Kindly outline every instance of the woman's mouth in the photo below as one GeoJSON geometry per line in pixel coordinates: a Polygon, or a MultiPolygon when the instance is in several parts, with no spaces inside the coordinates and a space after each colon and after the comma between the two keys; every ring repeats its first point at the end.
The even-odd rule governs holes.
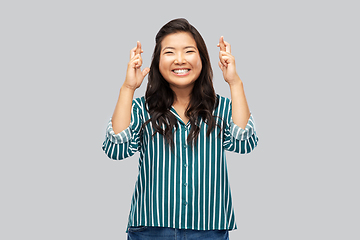
{"type": "Polygon", "coordinates": [[[191,69],[175,69],[171,71],[176,75],[181,76],[185,76],[189,74],[190,70],[191,69]]]}

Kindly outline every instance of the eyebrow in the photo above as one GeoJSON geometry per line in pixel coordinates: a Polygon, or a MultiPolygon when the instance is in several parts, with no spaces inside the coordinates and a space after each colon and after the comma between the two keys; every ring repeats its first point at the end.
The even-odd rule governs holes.
{"type": "MultiPolygon", "coordinates": [[[[161,51],[165,51],[166,49],[170,49],[174,50],[176,48],[172,47],[166,47],[161,51]]],[[[184,47],[184,49],[191,48],[195,49],[195,50],[197,49],[193,46],[188,46],[184,47]]]]}

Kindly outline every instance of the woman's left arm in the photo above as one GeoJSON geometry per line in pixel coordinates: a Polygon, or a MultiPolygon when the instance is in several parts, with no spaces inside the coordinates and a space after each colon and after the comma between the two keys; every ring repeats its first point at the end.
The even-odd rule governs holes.
{"type": "Polygon", "coordinates": [[[229,84],[231,94],[232,108],[232,117],[234,124],[235,124],[243,129],[245,129],[246,126],[250,117],[250,112],[245,95],[243,84],[240,78],[237,73],[235,63],[235,58],[231,54],[231,47],[229,43],[225,42],[222,35],[217,46],[220,47],[219,57],[220,59],[219,66],[223,73],[224,80],[229,84]]]}

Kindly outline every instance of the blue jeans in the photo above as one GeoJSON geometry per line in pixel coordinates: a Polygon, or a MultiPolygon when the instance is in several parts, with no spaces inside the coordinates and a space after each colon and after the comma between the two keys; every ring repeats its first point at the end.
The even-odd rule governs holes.
{"type": "Polygon", "coordinates": [[[138,227],[128,227],[128,240],[229,240],[229,235],[228,230],[205,230],[207,231],[201,230],[183,229],[179,229],[164,227],[155,227],[142,226],[138,227]]]}

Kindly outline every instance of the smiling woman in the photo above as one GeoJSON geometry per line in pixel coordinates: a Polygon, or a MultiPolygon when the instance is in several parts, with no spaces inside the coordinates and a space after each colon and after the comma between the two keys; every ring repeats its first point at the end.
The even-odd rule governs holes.
{"type": "Polygon", "coordinates": [[[145,96],[150,115],[152,115],[151,123],[156,133],[163,134],[168,143],[173,147],[173,138],[172,129],[177,125],[176,117],[169,111],[172,107],[185,124],[188,122],[193,126],[190,131],[187,140],[190,143],[196,140],[200,129],[196,123],[201,117],[208,125],[207,135],[209,135],[216,125],[212,112],[216,104],[217,100],[212,80],[213,74],[207,49],[205,42],[197,29],[190,24],[184,19],[175,19],[162,27],[157,34],[155,39],[156,43],[150,68],[148,84],[145,96]],[[180,74],[180,72],[174,73],[180,69],[190,69],[189,73],[180,74]],[[164,124],[165,129],[161,128],[164,124]]]}
{"type": "Polygon", "coordinates": [[[231,99],[215,94],[212,81],[213,75],[205,42],[198,31],[184,19],[175,19],[164,25],[156,36],[156,43],[150,68],[141,69],[142,63],[140,42],[132,49],[125,80],[120,90],[119,98],[112,118],[108,124],[103,149],[109,158],[120,160],[131,156],[140,150],[139,171],[132,200],[127,229],[128,238],[133,240],[172,239],[178,236],[190,239],[205,239],[224,240],[229,239],[228,231],[237,229],[233,208],[227,170],[225,150],[244,154],[249,153],[257,146],[258,139],[253,118],[247,104],[242,83],[236,71],[234,58],[231,54],[230,45],[220,37],[219,66],[223,72],[224,80],[230,85],[231,99]],[[134,92],[140,85],[147,74],[149,74],[145,96],[133,100],[134,92]]]}
{"type": "MultiPolygon", "coordinates": [[[[191,34],[186,32],[180,32],[176,33],[170,34],[163,39],[161,44],[163,49],[162,49],[160,57],[159,68],[160,72],[164,78],[169,84],[171,89],[175,92],[185,89],[186,92],[191,92],[195,82],[199,76],[201,72],[202,66],[200,55],[195,41],[191,34]]],[[[175,99],[175,104],[179,100],[175,99]]],[[[190,94],[187,98],[190,99],[190,94]]]]}

